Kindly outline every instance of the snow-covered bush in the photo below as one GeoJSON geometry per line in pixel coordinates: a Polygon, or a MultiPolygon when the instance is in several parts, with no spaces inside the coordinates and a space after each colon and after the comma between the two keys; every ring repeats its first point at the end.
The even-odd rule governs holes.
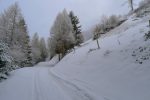
{"type": "Polygon", "coordinates": [[[137,63],[142,64],[146,61],[150,59],[150,44],[149,46],[150,42],[150,41],[148,41],[150,38],[150,31],[147,32],[149,33],[145,33],[144,37],[145,41],[144,44],[139,47],[133,51],[132,55],[136,60],[137,63]]]}
{"type": "Polygon", "coordinates": [[[150,39],[150,31],[149,30],[147,34],[146,32],[144,36],[145,40],[146,41],[150,39]]]}
{"type": "Polygon", "coordinates": [[[143,0],[139,3],[139,7],[141,7],[147,4],[148,3],[150,3],[150,0],[143,0]]]}
{"type": "Polygon", "coordinates": [[[143,17],[149,15],[150,11],[150,0],[142,0],[139,4],[139,6],[134,12],[137,18],[138,17],[143,17]]]}
{"type": "Polygon", "coordinates": [[[132,55],[135,59],[135,62],[141,64],[142,64],[146,61],[150,59],[150,48],[147,44],[147,46],[142,46],[138,48],[133,51],[132,55]]]}
{"type": "Polygon", "coordinates": [[[101,18],[101,19],[100,23],[95,26],[94,30],[94,34],[97,33],[102,34],[106,34],[104,33],[108,32],[121,24],[126,20],[121,16],[112,15],[109,17],[103,15],[101,18]]]}
{"type": "Polygon", "coordinates": [[[8,72],[9,72],[15,69],[17,67],[13,65],[13,59],[9,54],[8,52],[9,48],[6,44],[1,41],[0,42],[0,80],[7,78],[8,72]]]}

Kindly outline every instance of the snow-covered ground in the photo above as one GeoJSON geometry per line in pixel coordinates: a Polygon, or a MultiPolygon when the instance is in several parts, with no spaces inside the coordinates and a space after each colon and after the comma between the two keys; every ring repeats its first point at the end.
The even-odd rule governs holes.
{"type": "Polygon", "coordinates": [[[102,36],[99,40],[101,49],[97,50],[97,46],[95,41],[90,40],[83,44],[82,43],[82,47],[76,49],[76,51],[69,54],[53,67],[51,67],[55,64],[55,60],[50,61],[52,62],[41,63],[36,66],[32,68],[25,68],[17,70],[11,73],[11,75],[9,79],[1,83],[0,84],[0,100],[149,100],[150,98],[150,40],[144,42],[144,34],[149,31],[148,24],[148,20],[150,19],[150,15],[141,19],[132,17],[128,19],[125,23],[113,30],[109,32],[106,36],[102,36]],[[147,59],[143,59],[143,57],[147,57],[147,59]]]}

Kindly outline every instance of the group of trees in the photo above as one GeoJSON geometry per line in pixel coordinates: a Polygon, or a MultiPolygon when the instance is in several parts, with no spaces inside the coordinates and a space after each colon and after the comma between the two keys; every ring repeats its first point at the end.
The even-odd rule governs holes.
{"type": "Polygon", "coordinates": [[[31,53],[31,47],[29,43],[30,43],[30,39],[28,33],[27,26],[24,19],[23,14],[22,16],[21,11],[17,3],[16,3],[12,5],[0,15],[0,38],[6,45],[7,43],[9,48],[10,48],[9,52],[10,54],[14,59],[15,64],[19,65],[20,66],[28,66],[32,65],[31,58],[32,60],[31,53]]]}
{"type": "Polygon", "coordinates": [[[149,3],[150,3],[150,0],[143,0],[139,3],[139,7],[141,7],[149,3]]]}
{"type": "MultiPolygon", "coordinates": [[[[139,7],[142,7],[149,3],[150,3],[150,0],[143,0],[139,3],[139,7]]],[[[128,0],[129,7],[131,8],[131,11],[134,11],[134,2],[133,1],[135,0],[128,0]]]]}
{"type": "Polygon", "coordinates": [[[39,38],[38,33],[35,33],[33,37],[31,42],[32,52],[33,63],[35,64],[42,61],[45,61],[48,56],[48,52],[47,47],[45,41],[45,39],[43,38],[39,38]]]}
{"type": "Polygon", "coordinates": [[[71,11],[69,15],[65,9],[64,8],[63,12],[62,12],[58,14],[54,23],[52,27],[51,26],[50,37],[48,41],[49,47],[49,49],[51,54],[49,55],[52,57],[56,54],[60,55],[59,56],[59,61],[63,56],[64,58],[65,54],[71,49],[75,47],[73,46],[79,46],[83,41],[83,37],[81,31],[81,26],[79,24],[79,20],[77,16],[76,17],[72,11],[71,11]]]}
{"type": "Polygon", "coordinates": [[[70,49],[74,48],[74,46],[79,46],[83,41],[83,37],[81,33],[81,26],[79,25],[79,21],[78,17],[73,14],[71,11],[69,15],[65,9],[62,13],[59,13],[51,29],[51,38],[48,39],[48,50],[44,38],[39,38],[38,34],[36,32],[34,35],[32,39],[30,39],[26,22],[17,3],[16,3],[12,5],[2,13],[0,15],[0,66],[0,80],[2,76],[4,76],[10,71],[14,69],[23,67],[32,66],[37,63],[41,61],[45,61],[48,56],[48,53],[52,56],[56,55],[54,54],[59,54],[61,59],[70,49]]]}
{"type": "MultiPolygon", "coordinates": [[[[62,12],[58,14],[50,31],[50,37],[47,42],[48,46],[48,49],[47,47],[44,38],[39,38],[38,34],[36,32],[34,35],[31,41],[29,35],[27,25],[19,7],[17,3],[15,3],[2,13],[0,15],[0,67],[0,75],[3,73],[7,73],[9,69],[10,70],[17,68],[19,68],[15,66],[17,65],[21,67],[32,66],[32,65],[44,60],[48,57],[48,53],[51,58],[57,54],[59,55],[59,60],[67,54],[70,50],[74,49],[75,46],[80,46],[80,44],[84,41],[80,24],[79,19],[76,15],[74,15],[73,11],[67,12],[64,8],[63,12],[62,12]]],[[[109,17],[103,16],[101,20],[101,23],[97,25],[96,26],[94,30],[94,39],[98,39],[100,35],[105,33],[109,31],[117,26],[121,24],[120,16],[117,16],[113,15],[109,17]]],[[[128,0],[131,8],[132,11],[133,9],[133,0],[128,0]]],[[[148,2],[150,2],[150,0],[144,0],[143,3],[148,2]]]]}
{"type": "Polygon", "coordinates": [[[41,38],[39,41],[39,37],[36,33],[33,37],[32,41],[30,41],[27,25],[19,7],[19,6],[16,2],[14,5],[13,3],[10,7],[0,14],[0,80],[5,77],[7,73],[12,70],[18,68],[32,66],[37,63],[46,59],[47,55],[47,51],[46,44],[44,38],[41,38]]]}
{"type": "Polygon", "coordinates": [[[94,37],[93,38],[94,40],[98,38],[100,34],[104,34],[114,28],[121,24],[123,21],[121,17],[122,16],[120,16],[113,15],[109,17],[106,16],[102,16],[101,19],[100,23],[95,26],[94,30],[93,34],[94,32],[94,37]]]}
{"type": "Polygon", "coordinates": [[[0,15],[0,46],[1,44],[0,49],[1,50],[0,57],[0,65],[2,64],[4,66],[0,66],[1,68],[0,73],[5,73],[11,69],[15,69],[10,67],[17,65],[21,67],[30,66],[32,65],[32,57],[31,53],[30,39],[28,33],[27,26],[24,19],[23,14],[22,16],[21,11],[17,3],[16,3],[12,5],[0,15]],[[13,58],[13,60],[11,59],[9,58],[13,58]]]}

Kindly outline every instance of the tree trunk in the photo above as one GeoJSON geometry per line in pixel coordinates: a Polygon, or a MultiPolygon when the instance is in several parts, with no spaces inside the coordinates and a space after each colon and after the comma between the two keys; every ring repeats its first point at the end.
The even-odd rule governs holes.
{"type": "Polygon", "coordinates": [[[96,40],[97,42],[98,49],[100,49],[99,43],[98,39],[96,40]]]}
{"type": "Polygon", "coordinates": [[[61,54],[58,54],[59,62],[61,59],[61,54]]]}
{"type": "Polygon", "coordinates": [[[133,5],[133,0],[131,0],[131,10],[133,11],[134,10],[133,5]]]}

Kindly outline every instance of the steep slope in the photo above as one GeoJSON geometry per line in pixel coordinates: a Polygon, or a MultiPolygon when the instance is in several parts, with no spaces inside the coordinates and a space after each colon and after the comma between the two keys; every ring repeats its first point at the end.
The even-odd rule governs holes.
{"type": "Polygon", "coordinates": [[[150,58],[150,41],[144,41],[144,35],[149,29],[148,25],[148,21],[150,18],[150,16],[147,16],[141,19],[133,17],[129,18],[125,23],[108,33],[107,36],[104,36],[101,38],[99,40],[101,46],[101,50],[95,50],[96,47],[97,49],[96,42],[94,41],[88,41],[83,47],[79,48],[74,52],[73,52],[68,55],[59,63],[52,70],[56,75],[66,79],[66,80],[70,80],[70,82],[78,84],[78,85],[87,89],[97,96],[98,99],[99,95],[107,100],[149,100],[150,98],[150,58]],[[143,57],[148,57],[146,58],[143,57]]]}

